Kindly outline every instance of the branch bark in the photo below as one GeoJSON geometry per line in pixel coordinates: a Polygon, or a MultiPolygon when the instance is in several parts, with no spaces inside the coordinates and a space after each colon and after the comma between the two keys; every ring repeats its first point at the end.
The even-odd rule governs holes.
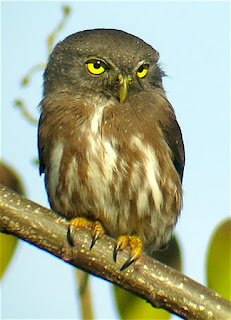
{"type": "Polygon", "coordinates": [[[231,319],[231,302],[222,297],[216,293],[175,270],[143,254],[140,259],[124,271],[120,272],[120,267],[128,259],[128,252],[126,249],[118,254],[117,264],[113,261],[112,256],[115,240],[105,235],[98,241],[90,252],[89,248],[91,241],[91,236],[87,229],[80,229],[75,235],[75,245],[72,249],[68,243],[67,238],[67,231],[68,221],[54,212],[35,203],[23,197],[0,184],[0,231],[12,234],[40,248],[81,269],[118,285],[128,290],[145,299],[155,307],[163,308],[185,319],[194,319],[204,320],[213,319],[226,320],[231,319]]]}

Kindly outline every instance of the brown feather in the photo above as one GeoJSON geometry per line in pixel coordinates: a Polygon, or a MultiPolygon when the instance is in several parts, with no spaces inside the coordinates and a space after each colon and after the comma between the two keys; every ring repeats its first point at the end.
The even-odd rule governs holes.
{"type": "MultiPolygon", "coordinates": [[[[110,69],[100,78],[89,76],[83,63],[84,51],[87,42],[81,43],[82,39],[88,38],[89,34],[80,33],[58,45],[51,56],[45,75],[45,96],[41,103],[42,112],[39,124],[39,141],[40,173],[45,173],[45,182],[51,207],[69,220],[79,216],[101,221],[108,234],[115,237],[125,234],[130,235],[138,235],[143,241],[145,250],[150,253],[170,240],[172,230],[177,221],[182,205],[182,181],[184,165],[184,148],[181,132],[172,107],[166,98],[161,79],[163,74],[156,63],[158,55],[155,50],[136,37],[123,33],[121,37],[129,38],[130,44],[121,61],[117,54],[114,62],[110,62],[110,69]],[[143,60],[150,60],[150,77],[143,81],[134,79],[129,88],[128,95],[122,104],[115,94],[118,90],[118,73],[135,72],[137,65],[133,66],[131,58],[138,59],[135,54],[140,45],[139,57],[144,54],[143,60]],[[133,67],[125,66],[130,63],[133,67]]],[[[103,31],[102,41],[117,38],[117,32],[103,31]]],[[[112,49],[114,43],[112,40],[105,50],[105,56],[116,55],[112,49]]],[[[100,30],[95,35],[100,38],[100,30]]],[[[92,48],[90,55],[95,55],[92,48]]],[[[125,40],[122,47],[126,46],[125,40]]]]}

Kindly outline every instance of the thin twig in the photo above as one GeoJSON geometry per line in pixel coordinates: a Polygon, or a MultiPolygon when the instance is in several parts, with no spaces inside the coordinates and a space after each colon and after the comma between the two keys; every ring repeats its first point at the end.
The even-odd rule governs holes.
{"type": "Polygon", "coordinates": [[[22,114],[24,118],[28,120],[31,124],[37,125],[38,124],[38,120],[35,119],[28,110],[23,100],[20,99],[16,99],[14,102],[15,106],[19,108],[20,109],[21,109],[22,114]]]}
{"type": "MultiPolygon", "coordinates": [[[[63,4],[62,9],[63,16],[60,22],[53,32],[49,34],[47,38],[48,56],[52,51],[55,44],[56,39],[60,32],[62,31],[66,24],[70,15],[71,11],[71,7],[64,5],[63,4]]],[[[34,66],[22,77],[21,82],[21,86],[25,88],[26,87],[28,86],[35,74],[39,71],[43,71],[46,67],[46,63],[39,63],[34,66]]],[[[30,113],[23,99],[19,98],[14,100],[14,105],[19,108],[21,109],[23,117],[31,123],[33,124],[37,124],[38,122],[30,113]]]]}
{"type": "Polygon", "coordinates": [[[54,46],[55,40],[57,36],[63,29],[66,23],[67,22],[71,12],[71,7],[67,6],[63,5],[65,6],[62,6],[63,17],[61,21],[52,33],[48,35],[47,41],[48,49],[48,53],[49,55],[52,51],[54,46]]]}

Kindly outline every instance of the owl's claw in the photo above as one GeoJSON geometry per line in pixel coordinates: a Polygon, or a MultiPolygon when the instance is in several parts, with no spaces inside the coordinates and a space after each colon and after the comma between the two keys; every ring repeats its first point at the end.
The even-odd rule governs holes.
{"type": "Polygon", "coordinates": [[[73,229],[74,229],[73,225],[69,224],[68,226],[67,235],[67,240],[71,247],[74,247],[73,234],[74,233],[73,229]]]}
{"type": "Polygon", "coordinates": [[[113,254],[113,258],[114,262],[116,262],[118,251],[120,251],[120,247],[121,243],[118,239],[117,242],[114,248],[113,254]]]}
{"type": "Polygon", "coordinates": [[[135,255],[130,255],[132,256],[129,256],[128,260],[124,263],[120,269],[120,271],[122,271],[126,269],[128,267],[135,261],[138,259],[135,255]]]}
{"type": "Polygon", "coordinates": [[[85,218],[81,217],[78,217],[71,220],[69,225],[68,228],[67,237],[68,241],[71,246],[75,246],[74,245],[73,237],[76,230],[83,227],[87,228],[91,230],[92,240],[89,251],[90,250],[91,250],[95,244],[98,239],[100,239],[105,232],[105,231],[101,223],[98,221],[93,222],[85,218]]]}
{"type": "Polygon", "coordinates": [[[120,236],[117,240],[116,246],[115,246],[113,254],[113,258],[116,263],[116,261],[118,252],[123,250],[126,246],[130,246],[131,250],[131,253],[128,259],[127,260],[123,265],[120,270],[121,271],[122,271],[132,264],[135,261],[139,258],[142,252],[143,247],[143,243],[141,239],[137,236],[120,236]]]}
{"type": "MultiPolygon", "coordinates": [[[[89,250],[91,250],[95,244],[97,240],[101,238],[105,232],[105,229],[99,221],[94,221],[94,222],[82,217],[78,217],[71,220],[68,228],[67,237],[68,241],[71,246],[74,246],[74,234],[76,230],[83,227],[90,229],[92,237],[91,244],[89,250]]],[[[137,236],[120,236],[117,240],[117,242],[113,252],[113,258],[116,263],[118,252],[123,250],[127,246],[129,246],[131,250],[130,256],[121,267],[120,271],[122,271],[132,264],[135,261],[139,258],[142,252],[143,247],[143,243],[141,239],[137,236]]]]}
{"type": "Polygon", "coordinates": [[[91,227],[92,231],[92,240],[90,248],[90,251],[94,245],[95,244],[97,240],[101,238],[105,232],[104,228],[100,222],[99,221],[95,221],[92,225],[91,227]]]}
{"type": "Polygon", "coordinates": [[[95,244],[98,239],[97,235],[96,237],[93,237],[91,243],[89,251],[90,250],[91,250],[95,244]]]}

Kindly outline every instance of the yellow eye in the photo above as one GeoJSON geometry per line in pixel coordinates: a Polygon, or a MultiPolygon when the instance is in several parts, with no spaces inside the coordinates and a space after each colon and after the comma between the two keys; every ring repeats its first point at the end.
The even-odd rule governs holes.
{"type": "Polygon", "coordinates": [[[107,68],[106,64],[102,61],[98,59],[91,59],[86,62],[88,71],[92,74],[97,75],[99,75],[105,72],[107,68]]]}
{"type": "Polygon", "coordinates": [[[146,64],[141,65],[138,69],[136,74],[138,78],[143,78],[147,75],[149,68],[149,64],[145,63],[146,64]]]}

